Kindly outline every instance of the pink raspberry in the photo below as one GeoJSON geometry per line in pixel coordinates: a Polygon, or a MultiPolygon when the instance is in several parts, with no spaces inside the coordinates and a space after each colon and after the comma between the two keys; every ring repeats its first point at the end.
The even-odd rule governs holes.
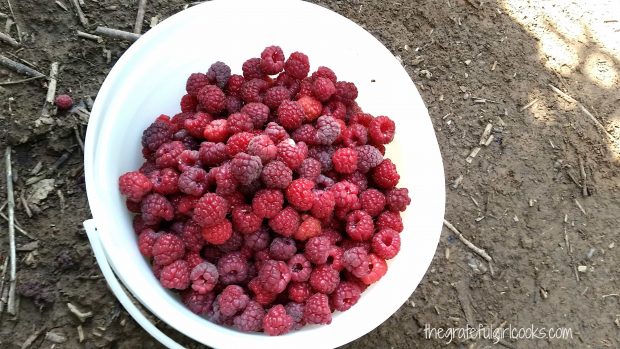
{"type": "Polygon", "coordinates": [[[273,110],[277,109],[283,101],[289,101],[291,96],[290,97],[290,92],[286,87],[282,86],[274,86],[266,90],[263,101],[265,105],[266,105],[273,110]]]}
{"type": "Polygon", "coordinates": [[[301,79],[305,78],[308,74],[310,67],[309,61],[308,57],[304,54],[300,52],[293,52],[286,61],[284,68],[287,74],[297,79],[301,79]]]}
{"type": "Polygon", "coordinates": [[[242,282],[246,279],[248,271],[248,262],[237,252],[233,252],[225,255],[220,258],[217,263],[217,268],[219,275],[219,279],[222,284],[226,285],[230,284],[234,284],[242,282]]]}
{"type": "Polygon", "coordinates": [[[267,228],[262,228],[257,231],[252,233],[243,235],[244,241],[244,246],[254,251],[259,251],[265,249],[269,244],[269,232],[267,228]]]}
{"type": "Polygon", "coordinates": [[[280,161],[272,161],[265,165],[261,174],[261,178],[266,187],[271,188],[281,189],[285,189],[291,183],[292,179],[292,171],[284,162],[280,161]]]}
{"type": "Polygon", "coordinates": [[[264,332],[270,336],[275,336],[284,334],[289,332],[293,325],[293,319],[287,314],[285,309],[283,305],[279,304],[271,308],[267,313],[263,319],[263,328],[264,332]]]}
{"type": "Polygon", "coordinates": [[[305,115],[305,119],[310,122],[316,120],[321,114],[323,107],[322,103],[318,100],[311,96],[303,96],[296,101],[301,105],[305,115]]]}
{"type": "Polygon", "coordinates": [[[193,312],[199,315],[205,314],[210,311],[215,297],[214,293],[201,294],[196,292],[190,288],[181,293],[182,298],[182,302],[193,312]]]}
{"type": "Polygon", "coordinates": [[[368,132],[370,140],[374,144],[388,144],[393,140],[395,132],[395,124],[389,117],[385,116],[378,116],[371,121],[369,127],[368,132]]]}
{"type": "Polygon", "coordinates": [[[193,218],[195,222],[204,227],[208,227],[222,222],[229,210],[229,205],[227,201],[219,195],[212,193],[207,193],[198,200],[195,207],[193,218]]]}
{"type": "Polygon", "coordinates": [[[178,183],[179,175],[174,169],[170,168],[166,168],[161,170],[156,170],[152,172],[148,175],[149,179],[153,185],[153,191],[160,194],[165,195],[169,195],[177,193],[179,190],[178,183]]]}
{"type": "Polygon", "coordinates": [[[159,236],[153,245],[152,254],[154,258],[154,262],[160,265],[167,265],[183,257],[185,253],[185,246],[181,238],[174,234],[168,233],[164,233],[159,236]]]}
{"type": "Polygon", "coordinates": [[[341,135],[342,129],[339,123],[333,116],[327,115],[323,115],[318,118],[316,123],[317,127],[316,142],[318,144],[326,145],[330,145],[334,143],[338,138],[341,135]]]}
{"type": "Polygon", "coordinates": [[[227,151],[226,150],[226,146],[224,143],[202,142],[200,146],[199,155],[200,160],[203,165],[210,166],[216,166],[220,164],[224,161],[228,159],[227,151]]]}
{"type": "Polygon", "coordinates": [[[141,209],[142,217],[145,223],[149,225],[155,225],[159,223],[162,219],[168,221],[172,220],[174,217],[174,209],[170,203],[165,197],[161,195],[156,193],[152,193],[147,195],[141,202],[141,209]]]}
{"type": "Polygon", "coordinates": [[[177,166],[180,171],[185,171],[192,167],[199,167],[201,166],[199,158],[199,152],[194,150],[184,150],[179,156],[177,166]]]}
{"type": "MultiPolygon", "coordinates": [[[[358,171],[353,172],[353,173],[341,176],[340,180],[345,180],[357,186],[359,190],[359,192],[362,192],[368,189],[368,179],[366,175],[358,171]]],[[[360,206],[356,205],[353,207],[358,208],[362,206],[360,206]]]]}
{"type": "Polygon", "coordinates": [[[250,155],[246,153],[241,152],[236,155],[231,162],[231,170],[234,177],[238,182],[245,185],[249,184],[260,177],[262,169],[262,163],[259,157],[250,155]]]}
{"type": "Polygon", "coordinates": [[[154,152],[163,144],[168,142],[172,140],[173,134],[170,124],[162,121],[154,121],[148,128],[144,130],[141,141],[143,147],[149,151],[154,152]]]}
{"type": "Polygon", "coordinates": [[[369,256],[370,262],[370,271],[367,275],[360,277],[360,280],[367,285],[373,284],[380,279],[386,274],[388,266],[385,260],[371,253],[369,256]]]}
{"type": "Polygon", "coordinates": [[[198,91],[197,98],[200,106],[210,113],[217,114],[224,110],[226,106],[226,97],[223,91],[219,87],[212,85],[207,85],[198,91]]]}
{"type": "Polygon", "coordinates": [[[310,276],[312,270],[312,266],[310,262],[303,254],[296,254],[290,258],[287,262],[287,264],[291,272],[291,280],[295,282],[304,282],[308,280],[310,276]]]}
{"type": "Polygon", "coordinates": [[[335,203],[336,207],[353,207],[358,201],[358,197],[357,197],[359,190],[357,186],[347,181],[342,181],[333,185],[330,189],[330,191],[334,196],[335,203]]]}
{"type": "Polygon", "coordinates": [[[143,256],[148,257],[153,257],[153,247],[157,239],[160,237],[161,233],[156,232],[152,229],[146,228],[139,234],[138,241],[138,246],[140,251],[143,256]]]}
{"type": "Polygon", "coordinates": [[[265,128],[264,133],[265,135],[269,136],[272,141],[273,141],[275,145],[285,140],[290,138],[289,135],[285,129],[280,125],[274,122],[269,122],[265,128]]]}
{"type": "Polygon", "coordinates": [[[297,251],[296,245],[294,240],[290,238],[277,237],[272,240],[269,249],[269,255],[271,259],[277,260],[286,261],[293,257],[297,251]]]}
{"type": "Polygon", "coordinates": [[[202,262],[193,268],[190,273],[191,288],[196,292],[200,294],[206,294],[214,289],[218,282],[219,274],[216,266],[208,262],[202,262]]]}
{"type": "Polygon", "coordinates": [[[263,289],[269,292],[280,293],[285,290],[291,278],[291,273],[286,263],[281,261],[269,260],[263,263],[259,271],[258,278],[263,289]]]}
{"type": "Polygon", "coordinates": [[[352,102],[358,97],[358,92],[357,88],[354,83],[344,81],[340,81],[335,83],[336,92],[334,94],[347,104],[352,102]]]}
{"type": "Polygon", "coordinates": [[[205,241],[214,245],[218,245],[222,244],[230,238],[232,234],[232,223],[228,219],[224,219],[212,225],[206,226],[203,227],[201,232],[202,236],[205,241]]]}
{"type": "Polygon", "coordinates": [[[325,219],[331,216],[334,210],[335,205],[335,201],[334,196],[331,191],[316,191],[314,200],[313,205],[311,209],[311,213],[317,218],[321,219],[325,219]]]}
{"type": "Polygon", "coordinates": [[[362,210],[357,210],[352,212],[347,216],[346,221],[346,232],[353,240],[358,241],[364,241],[370,238],[374,231],[374,226],[372,217],[369,214],[362,210]]]}
{"type": "Polygon", "coordinates": [[[265,312],[263,308],[258,302],[250,300],[245,308],[241,314],[237,316],[233,319],[233,324],[235,328],[241,331],[248,332],[256,332],[260,331],[263,327],[263,319],[265,315],[265,312]]]}
{"type": "Polygon", "coordinates": [[[326,265],[330,266],[333,270],[340,271],[345,268],[344,267],[342,263],[342,257],[344,253],[344,249],[338,246],[332,246],[329,251],[328,258],[327,257],[326,265]]]}
{"type": "Polygon", "coordinates": [[[302,142],[296,143],[291,139],[287,139],[277,144],[278,151],[277,152],[277,159],[284,162],[289,168],[293,170],[299,167],[308,154],[308,149],[305,143],[302,142]]]}
{"type": "Polygon", "coordinates": [[[397,188],[387,191],[387,205],[390,210],[395,211],[404,211],[407,207],[410,204],[411,200],[408,193],[408,189],[404,188],[397,188]]]}
{"type": "Polygon", "coordinates": [[[315,268],[312,272],[309,281],[309,283],[313,290],[326,294],[331,294],[335,290],[339,283],[340,279],[339,272],[333,269],[331,266],[323,264],[315,268]]]}
{"type": "Polygon", "coordinates": [[[358,156],[356,150],[351,148],[338,148],[334,153],[332,160],[333,165],[335,170],[340,173],[347,174],[353,173],[357,168],[358,156]]]}
{"type": "Polygon", "coordinates": [[[299,214],[296,210],[289,206],[290,207],[286,207],[273,217],[274,218],[269,219],[268,223],[272,230],[277,233],[283,236],[288,237],[292,236],[296,232],[299,227],[300,222],[300,218],[299,214]]]}
{"type": "Polygon", "coordinates": [[[312,96],[312,79],[308,77],[306,77],[300,81],[299,88],[299,90],[296,95],[296,98],[300,99],[300,98],[308,96],[312,96]]]}
{"type": "Polygon", "coordinates": [[[257,192],[252,200],[252,208],[255,214],[259,216],[259,217],[270,218],[274,217],[277,213],[281,211],[283,206],[284,200],[284,196],[280,190],[274,189],[262,189],[257,192]]]}
{"type": "Polygon", "coordinates": [[[374,182],[379,188],[384,189],[392,189],[398,184],[400,177],[397,171],[395,166],[390,159],[384,159],[372,172],[372,178],[374,182]]]}
{"type": "Polygon", "coordinates": [[[261,54],[260,65],[260,69],[264,74],[271,75],[277,74],[283,70],[285,62],[285,58],[284,54],[282,50],[279,46],[270,46],[265,48],[261,54]]]}
{"type": "Polygon", "coordinates": [[[386,198],[384,194],[379,191],[375,189],[368,189],[361,193],[359,197],[361,208],[366,212],[373,217],[378,216],[384,210],[386,203],[386,198]]]}
{"type": "Polygon", "coordinates": [[[250,58],[243,63],[242,68],[244,78],[248,80],[253,79],[262,79],[263,75],[264,75],[261,69],[261,58],[250,58]]]}
{"type": "Polygon", "coordinates": [[[313,158],[306,158],[297,170],[298,175],[299,174],[300,178],[304,178],[313,181],[321,174],[321,163],[317,160],[313,158]]]}
{"type": "Polygon", "coordinates": [[[252,121],[255,129],[263,128],[262,127],[268,121],[270,111],[268,106],[262,103],[250,102],[245,105],[241,108],[241,112],[248,115],[252,121]]]}
{"type": "Polygon", "coordinates": [[[254,126],[252,119],[247,114],[240,112],[234,113],[228,116],[227,121],[227,125],[229,133],[233,135],[240,132],[248,132],[253,130],[254,126]]]}
{"type": "Polygon", "coordinates": [[[247,80],[243,85],[240,92],[240,96],[243,101],[247,103],[255,102],[259,103],[263,103],[264,94],[268,86],[267,82],[261,79],[256,79],[247,80]]]}
{"type": "Polygon", "coordinates": [[[205,128],[214,118],[210,115],[202,112],[198,112],[190,116],[185,119],[183,123],[183,127],[192,137],[199,138],[203,136],[205,128]]]}
{"type": "Polygon", "coordinates": [[[125,196],[130,200],[137,202],[141,201],[143,197],[149,193],[152,190],[153,186],[148,177],[137,171],[132,172],[128,172],[122,175],[119,179],[119,186],[121,194],[125,196]]]}
{"type": "Polygon", "coordinates": [[[239,133],[233,134],[228,140],[226,144],[226,152],[229,157],[233,157],[238,154],[242,152],[246,152],[248,147],[249,143],[254,136],[251,132],[240,132],[239,133]]]}
{"type": "Polygon", "coordinates": [[[231,195],[237,190],[238,184],[232,173],[231,166],[230,162],[226,162],[217,168],[212,169],[211,171],[215,171],[214,176],[216,184],[216,193],[219,195],[231,195]]]}
{"type": "Polygon", "coordinates": [[[55,104],[58,108],[60,110],[66,110],[70,109],[73,105],[73,101],[71,97],[69,95],[63,94],[62,95],[58,95],[55,99],[55,104]]]}
{"type": "Polygon", "coordinates": [[[231,71],[230,67],[221,61],[217,61],[211,65],[207,72],[206,76],[210,83],[214,84],[223,89],[226,85],[231,75],[231,71]]]}
{"type": "MultiPolygon", "coordinates": [[[[312,293],[312,288],[308,282],[291,282],[288,287],[287,294],[290,300],[294,302],[302,303],[306,301],[310,297],[312,293]]],[[[310,272],[307,273],[310,274],[310,272]]]]}
{"type": "Polygon", "coordinates": [[[192,270],[198,265],[206,261],[205,260],[198,252],[187,252],[184,258],[184,259],[188,264],[189,269],[192,270]]]}
{"type": "Polygon", "coordinates": [[[207,319],[212,322],[220,325],[231,326],[233,325],[233,317],[222,314],[219,303],[220,296],[218,295],[215,299],[210,310],[206,315],[207,319]]]}
{"type": "Polygon", "coordinates": [[[304,241],[313,237],[321,234],[321,224],[319,220],[311,216],[307,216],[299,226],[298,230],[294,234],[294,238],[299,241],[304,241]]]}
{"type": "Polygon", "coordinates": [[[217,143],[226,141],[229,135],[227,123],[226,119],[216,119],[207,124],[204,129],[203,136],[207,141],[213,142],[217,143]]]}
{"type": "Polygon", "coordinates": [[[311,80],[315,80],[320,77],[329,79],[332,83],[336,83],[337,79],[337,77],[333,70],[327,67],[323,66],[319,66],[316,72],[314,72],[311,76],[311,80]]]}
{"type": "Polygon", "coordinates": [[[288,202],[298,210],[303,211],[309,210],[312,206],[314,202],[314,196],[312,190],[314,187],[314,183],[310,180],[301,178],[303,179],[299,179],[293,180],[286,190],[286,198],[288,202]]]}
{"type": "Polygon", "coordinates": [[[161,269],[161,273],[159,278],[161,283],[163,287],[171,289],[177,289],[182,290],[186,289],[189,285],[189,268],[187,262],[183,260],[177,260],[165,266],[161,269]]]}
{"type": "Polygon", "coordinates": [[[195,196],[200,196],[206,191],[208,183],[207,176],[207,172],[200,168],[191,168],[181,174],[178,178],[178,186],[180,191],[187,194],[195,196]]]}
{"type": "Polygon", "coordinates": [[[240,75],[235,74],[231,75],[227,82],[227,84],[225,90],[226,91],[228,95],[230,95],[238,97],[240,93],[242,86],[245,81],[245,78],[240,75]]]}
{"type": "Polygon", "coordinates": [[[189,95],[193,96],[197,96],[199,91],[204,87],[208,85],[209,81],[206,75],[202,73],[192,73],[188,78],[186,84],[186,90],[189,95]]]}
{"type": "Polygon", "coordinates": [[[370,272],[369,264],[370,266],[370,258],[368,252],[365,248],[361,247],[353,247],[345,250],[342,259],[342,263],[345,269],[352,273],[356,277],[362,277],[368,275],[370,272]]]}
{"type": "Polygon", "coordinates": [[[320,265],[326,263],[331,247],[332,246],[328,237],[322,236],[316,236],[311,238],[307,241],[305,246],[304,255],[308,260],[316,265],[320,265]]]}
{"type": "Polygon", "coordinates": [[[388,228],[380,230],[373,235],[371,244],[373,253],[374,253],[379,257],[386,260],[395,257],[398,253],[400,249],[401,242],[400,235],[395,230],[388,228]]]}
{"type": "Polygon", "coordinates": [[[339,101],[332,99],[324,106],[322,113],[324,115],[330,115],[337,119],[344,120],[346,116],[346,105],[340,101],[339,101]]]}
{"type": "Polygon", "coordinates": [[[259,135],[252,138],[249,143],[247,147],[247,152],[251,155],[258,156],[261,160],[264,165],[275,158],[277,153],[277,148],[273,141],[266,135],[259,135]]]}
{"type": "Polygon", "coordinates": [[[171,167],[176,167],[177,163],[178,156],[186,149],[182,142],[178,141],[173,141],[168,143],[162,144],[158,149],[155,154],[156,158],[155,161],[157,168],[161,169],[171,167]]]}
{"type": "Polygon", "coordinates": [[[221,313],[225,316],[230,317],[235,315],[243,311],[247,305],[250,299],[245,293],[242,287],[235,285],[227,285],[220,294],[218,299],[218,303],[221,313]]]}
{"type": "Polygon", "coordinates": [[[357,147],[358,157],[358,163],[357,167],[360,172],[366,173],[380,164],[383,160],[383,156],[379,150],[373,146],[369,145],[364,145],[357,147]]]}
{"type": "Polygon", "coordinates": [[[325,236],[329,238],[331,244],[334,245],[342,241],[342,236],[339,231],[334,228],[329,227],[325,227],[322,231],[321,236],[325,236]]]}
{"type": "Polygon", "coordinates": [[[323,77],[317,77],[314,81],[312,87],[312,91],[315,97],[321,101],[326,101],[336,92],[336,88],[334,84],[330,79],[323,77]]]}
{"type": "Polygon", "coordinates": [[[356,304],[359,299],[361,295],[361,289],[355,284],[351,282],[343,281],[337,286],[335,290],[330,296],[331,303],[337,311],[345,311],[349,309],[356,304]]]}
{"type": "Polygon", "coordinates": [[[314,324],[327,324],[331,323],[331,310],[329,304],[328,296],[322,293],[316,293],[309,297],[305,304],[304,313],[304,319],[307,323],[314,324]]]}
{"type": "Polygon", "coordinates": [[[232,220],[234,229],[239,232],[243,234],[248,234],[257,231],[260,227],[262,222],[262,218],[253,212],[251,206],[246,204],[242,204],[234,207],[232,211],[232,220]]]}
{"type": "Polygon", "coordinates": [[[293,130],[299,128],[302,124],[305,118],[305,114],[300,104],[295,101],[290,101],[286,100],[282,101],[277,110],[278,120],[281,125],[287,130],[293,130]]]}
{"type": "Polygon", "coordinates": [[[347,147],[354,147],[361,146],[366,144],[368,140],[367,129],[363,126],[359,124],[354,124],[349,127],[345,129],[342,133],[343,144],[347,147]]]}

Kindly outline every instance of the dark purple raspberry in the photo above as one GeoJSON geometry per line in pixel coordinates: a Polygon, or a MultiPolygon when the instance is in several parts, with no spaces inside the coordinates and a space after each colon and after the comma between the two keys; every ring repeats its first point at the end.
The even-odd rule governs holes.
{"type": "Polygon", "coordinates": [[[335,148],[331,146],[316,146],[311,148],[308,152],[308,156],[313,158],[317,160],[321,163],[323,173],[331,170],[333,165],[332,160],[333,153],[335,152],[335,148]]]}
{"type": "Polygon", "coordinates": [[[196,292],[190,288],[182,292],[182,302],[193,312],[199,315],[203,315],[210,311],[215,297],[214,293],[201,294],[196,292]]]}
{"type": "Polygon", "coordinates": [[[260,177],[263,168],[261,160],[259,157],[250,155],[246,153],[241,152],[236,155],[231,162],[231,170],[234,177],[239,183],[247,185],[251,183],[255,180],[260,177]]]}
{"type": "Polygon", "coordinates": [[[238,184],[237,180],[234,177],[231,170],[231,165],[229,161],[220,166],[211,170],[212,171],[216,171],[214,175],[216,184],[216,193],[219,195],[229,195],[233,193],[237,190],[238,184]]]}
{"type": "Polygon", "coordinates": [[[293,320],[293,330],[297,330],[304,326],[305,322],[303,318],[304,309],[304,305],[300,303],[292,302],[288,302],[285,306],[286,311],[293,320]]]}
{"type": "Polygon", "coordinates": [[[142,138],[142,146],[147,149],[153,152],[157,151],[160,146],[172,140],[173,134],[170,124],[162,121],[156,121],[149,126],[143,133],[142,138]]]}
{"type": "Polygon", "coordinates": [[[227,252],[232,252],[239,251],[241,248],[243,244],[243,235],[239,233],[241,232],[235,231],[234,230],[231,236],[231,237],[222,244],[218,246],[219,249],[224,252],[229,253],[227,252]]]}
{"type": "Polygon", "coordinates": [[[208,183],[207,176],[207,172],[200,168],[196,168],[192,167],[180,175],[178,181],[178,186],[180,191],[189,195],[198,196],[202,195],[206,191],[208,183]]]}
{"type": "Polygon", "coordinates": [[[252,79],[243,83],[240,93],[240,96],[243,101],[247,103],[255,102],[262,103],[264,94],[268,86],[267,82],[261,79],[252,79]]]}
{"type": "Polygon", "coordinates": [[[239,283],[245,281],[248,271],[248,262],[237,252],[233,252],[225,255],[220,258],[217,263],[217,268],[219,275],[219,279],[221,283],[226,285],[239,283]]]}
{"type": "Polygon", "coordinates": [[[231,95],[227,95],[226,98],[226,111],[228,114],[232,114],[240,111],[243,106],[243,101],[239,97],[231,95]]]}
{"type": "Polygon", "coordinates": [[[272,161],[264,166],[261,176],[262,181],[268,188],[285,189],[291,183],[292,179],[292,171],[286,164],[281,161],[272,161]]]}
{"type": "Polygon", "coordinates": [[[231,70],[229,66],[222,62],[218,61],[211,65],[207,72],[206,76],[210,83],[217,85],[219,88],[224,89],[231,75],[231,70]]]}
{"type": "Polygon", "coordinates": [[[272,259],[277,260],[286,261],[293,257],[297,251],[296,245],[294,240],[290,238],[277,237],[272,240],[269,249],[269,255],[272,259]]]}
{"type": "Polygon", "coordinates": [[[329,190],[335,183],[333,179],[327,176],[321,174],[316,178],[316,182],[315,189],[324,190],[329,190]]]}
{"type": "Polygon", "coordinates": [[[191,288],[196,292],[200,294],[206,294],[214,289],[218,282],[219,274],[217,270],[216,266],[208,262],[202,262],[193,268],[190,273],[191,288]]]}
{"type": "Polygon", "coordinates": [[[364,190],[368,189],[368,179],[366,175],[358,171],[345,175],[341,176],[341,180],[344,180],[349,182],[357,186],[360,192],[364,191],[364,190]]]}
{"type": "Polygon", "coordinates": [[[262,227],[257,231],[250,234],[246,234],[243,236],[244,240],[244,247],[250,248],[251,250],[256,251],[264,250],[269,244],[269,232],[266,227],[262,227]]]}
{"type": "Polygon", "coordinates": [[[225,316],[230,317],[235,315],[244,310],[248,303],[250,299],[245,293],[243,288],[237,285],[227,285],[224,289],[220,294],[218,298],[218,302],[221,313],[225,316]]]}
{"type": "Polygon", "coordinates": [[[172,220],[174,217],[174,208],[170,203],[165,197],[161,195],[156,193],[152,193],[147,195],[142,201],[141,205],[141,209],[142,217],[145,223],[149,225],[155,225],[159,223],[162,219],[168,221],[172,220]]]}
{"type": "Polygon", "coordinates": [[[335,84],[336,90],[335,95],[347,104],[352,102],[358,97],[358,92],[357,88],[354,83],[344,81],[340,81],[335,84]]]}
{"type": "Polygon", "coordinates": [[[259,271],[258,278],[263,289],[269,292],[280,293],[285,290],[291,278],[291,273],[286,263],[281,261],[267,260],[262,265],[259,271]]]}
{"type": "Polygon", "coordinates": [[[270,46],[265,48],[261,54],[260,65],[260,69],[264,74],[271,75],[278,74],[283,70],[285,62],[285,58],[284,54],[282,50],[279,46],[270,46]]]}
{"type": "Polygon", "coordinates": [[[186,247],[188,251],[198,252],[203,248],[204,243],[201,232],[202,228],[198,224],[192,220],[187,220],[183,226],[180,236],[184,242],[186,247]]]}

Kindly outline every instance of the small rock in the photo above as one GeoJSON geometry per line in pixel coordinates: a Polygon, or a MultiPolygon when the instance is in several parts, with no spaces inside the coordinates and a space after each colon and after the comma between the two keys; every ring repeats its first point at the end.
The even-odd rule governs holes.
{"type": "Polygon", "coordinates": [[[523,236],[521,240],[521,247],[526,249],[530,249],[534,246],[533,245],[534,240],[526,236],[523,236]]]}
{"type": "Polygon", "coordinates": [[[596,251],[596,249],[595,248],[591,248],[587,253],[586,255],[587,259],[591,259],[595,253],[596,251]]]}
{"type": "Polygon", "coordinates": [[[59,344],[65,343],[67,339],[66,338],[62,333],[51,332],[47,332],[45,338],[47,340],[54,343],[59,344]]]}
{"type": "Polygon", "coordinates": [[[465,60],[464,62],[466,65],[470,65],[471,64],[471,60],[465,60]]]}
{"type": "Polygon", "coordinates": [[[55,179],[42,179],[31,187],[29,196],[28,201],[33,204],[38,205],[42,201],[46,199],[48,195],[54,189],[55,179]]]}
{"type": "Polygon", "coordinates": [[[583,265],[581,265],[577,267],[577,270],[580,272],[585,273],[587,270],[587,266],[583,265]]]}

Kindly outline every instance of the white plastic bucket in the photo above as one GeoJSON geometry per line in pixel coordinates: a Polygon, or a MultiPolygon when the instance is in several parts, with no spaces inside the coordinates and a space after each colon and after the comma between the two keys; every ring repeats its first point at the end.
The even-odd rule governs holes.
{"type": "Polygon", "coordinates": [[[118,61],[101,87],[91,114],[85,145],[85,171],[87,192],[93,219],[84,223],[98,261],[112,290],[134,318],[150,333],[168,347],[181,347],[153,326],[128,299],[116,278],[150,311],[173,328],[198,342],[217,348],[328,348],[343,345],[369,332],[390,317],[408,298],[420,282],[432,259],[440,236],[445,200],[443,165],[430,118],[421,98],[409,76],[392,54],[375,38],[350,20],[319,6],[299,1],[229,1],[217,0],[192,7],[169,18],[142,36],[118,61]],[[142,131],[161,113],[173,115],[179,111],[179,101],[184,92],[185,80],[190,73],[207,70],[211,63],[220,60],[227,63],[238,74],[244,59],[259,55],[263,48],[275,44],[281,46],[287,54],[297,50],[308,54],[313,70],[322,65],[332,68],[340,79],[355,82],[359,90],[358,102],[365,111],[377,115],[388,115],[397,122],[396,140],[389,146],[387,155],[396,163],[401,176],[401,186],[409,188],[414,200],[403,217],[405,226],[400,254],[389,262],[388,272],[380,281],[366,290],[357,304],[346,312],[334,314],[331,325],[311,326],[280,337],[243,333],[213,324],[189,311],[174,294],[164,289],[154,276],[148,263],[139,253],[131,222],[131,218],[117,189],[118,178],[122,173],[138,168],[142,163],[140,142],[142,131]]]}

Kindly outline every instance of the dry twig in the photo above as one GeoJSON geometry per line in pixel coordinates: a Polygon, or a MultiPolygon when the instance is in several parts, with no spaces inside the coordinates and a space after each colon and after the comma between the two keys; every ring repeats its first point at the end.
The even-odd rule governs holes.
{"type": "Polygon", "coordinates": [[[71,0],[72,3],[78,15],[80,21],[83,26],[86,27],[88,26],[88,21],[83,12],[78,1],[79,0],[71,0]]]}
{"type": "Polygon", "coordinates": [[[136,34],[140,34],[142,30],[142,27],[144,19],[146,3],[146,0],[140,0],[139,3],[138,10],[135,23],[133,32],[136,34]]]}
{"type": "Polygon", "coordinates": [[[20,26],[18,24],[18,19],[16,16],[14,11],[13,10],[12,5],[10,0],[7,0],[9,10],[13,18],[16,22],[15,24],[18,35],[18,39],[21,43],[21,36],[22,38],[20,26]]]}
{"type": "Polygon", "coordinates": [[[16,258],[15,232],[14,211],[15,203],[13,189],[13,178],[11,160],[11,149],[9,145],[5,151],[6,188],[7,189],[9,234],[10,256],[11,260],[10,264],[9,295],[7,306],[7,312],[12,315],[16,315],[16,306],[15,302],[16,296],[16,267],[17,263],[16,258]]]}
{"type": "Polygon", "coordinates": [[[102,42],[103,39],[99,36],[92,34],[84,32],[78,30],[77,32],[77,36],[83,38],[95,41],[99,43],[102,42]]]}
{"type": "Polygon", "coordinates": [[[129,32],[111,28],[100,26],[96,28],[95,33],[108,37],[118,39],[130,41],[135,41],[142,35],[138,34],[129,32]]]}
{"type": "Polygon", "coordinates": [[[468,247],[474,251],[476,253],[482,257],[489,263],[493,260],[492,259],[486,252],[486,251],[476,246],[464,237],[450,222],[445,219],[444,218],[443,224],[448,228],[468,247]]]}
{"type": "Polygon", "coordinates": [[[12,38],[10,35],[0,32],[0,41],[3,41],[14,47],[18,47],[20,45],[19,42],[12,38]]]}
{"type": "Polygon", "coordinates": [[[10,81],[0,82],[0,86],[2,86],[13,85],[40,79],[46,77],[43,75],[39,76],[37,76],[23,79],[12,81],[10,81]]]}
{"type": "Polygon", "coordinates": [[[27,75],[33,77],[41,77],[45,76],[45,75],[23,64],[14,61],[0,54],[0,65],[4,66],[18,73],[27,75]]]}

